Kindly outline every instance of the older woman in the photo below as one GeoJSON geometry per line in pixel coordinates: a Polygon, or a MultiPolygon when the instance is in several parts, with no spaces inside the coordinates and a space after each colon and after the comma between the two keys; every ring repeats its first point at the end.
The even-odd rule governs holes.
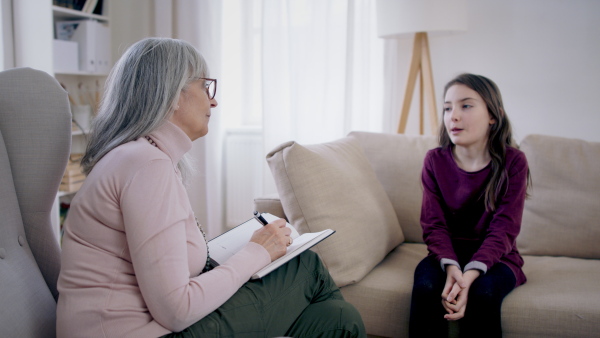
{"type": "Polygon", "coordinates": [[[268,337],[282,335],[301,337],[321,336],[356,337],[365,335],[364,326],[356,309],[345,300],[315,253],[307,252],[260,280],[248,281],[254,273],[285,253],[290,233],[283,220],[278,220],[256,231],[247,245],[230,259],[214,269],[209,266],[209,254],[203,230],[194,215],[183,183],[190,173],[185,154],[191,149],[193,141],[207,134],[212,108],[218,106],[215,97],[217,80],[208,78],[208,69],[201,55],[189,44],[179,40],[152,38],[133,44],[116,64],[107,81],[105,97],[94,124],[82,165],[87,179],[73,200],[65,225],[61,270],[58,283],[60,294],[57,313],[57,336],[98,337],[229,336],[268,337]]]}

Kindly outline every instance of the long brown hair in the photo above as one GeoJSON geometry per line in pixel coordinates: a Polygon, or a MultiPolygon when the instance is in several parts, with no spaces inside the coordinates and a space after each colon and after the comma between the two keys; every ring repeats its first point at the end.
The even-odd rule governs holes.
{"type": "MultiPolygon", "coordinates": [[[[509,147],[519,148],[513,138],[512,128],[508,117],[505,111],[500,91],[496,84],[491,80],[483,76],[465,73],[458,76],[446,84],[444,91],[444,97],[451,86],[461,84],[477,92],[485,102],[491,118],[497,122],[490,125],[488,135],[487,146],[491,159],[491,177],[485,189],[484,193],[486,210],[495,212],[498,199],[505,192],[501,192],[501,188],[504,183],[508,183],[508,175],[505,162],[506,156],[506,148],[509,147]]],[[[439,132],[439,143],[442,148],[454,147],[443,122],[442,122],[439,132]]],[[[529,187],[531,183],[530,174],[528,170],[527,179],[527,186],[529,187]]]]}

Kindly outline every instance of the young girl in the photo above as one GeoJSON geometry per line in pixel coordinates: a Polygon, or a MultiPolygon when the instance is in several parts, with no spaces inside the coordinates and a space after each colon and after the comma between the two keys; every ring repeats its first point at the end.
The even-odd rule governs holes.
{"type": "Polygon", "coordinates": [[[522,268],[524,262],[516,247],[516,238],[519,233],[527,187],[530,181],[527,161],[524,154],[516,148],[508,118],[504,109],[500,92],[494,82],[482,76],[462,73],[445,86],[443,121],[439,136],[440,147],[429,151],[426,156],[422,173],[423,197],[421,220],[424,241],[427,245],[429,254],[416,268],[411,302],[410,337],[440,337],[448,335],[448,321],[460,320],[460,335],[464,337],[501,337],[501,306],[503,299],[512,289],[526,281],[522,268]]]}

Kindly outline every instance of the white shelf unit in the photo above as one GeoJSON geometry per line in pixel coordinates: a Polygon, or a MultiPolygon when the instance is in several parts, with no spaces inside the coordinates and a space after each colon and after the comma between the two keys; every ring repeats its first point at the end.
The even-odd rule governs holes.
{"type": "MultiPolygon", "coordinates": [[[[94,102],[85,102],[82,98],[82,92],[93,93],[92,95],[95,99],[102,93],[102,89],[108,73],[106,72],[101,73],[81,71],[55,71],[54,76],[65,88],[69,93],[73,101],[79,104],[90,103],[97,105],[97,99],[88,100],[94,102]]],[[[52,17],[53,31],[57,21],[83,20],[96,20],[109,26],[110,24],[110,18],[106,15],[100,15],[82,12],[77,10],[52,5],[52,17]]],[[[53,213],[53,224],[57,238],[60,242],[61,223],[60,214],[60,208],[61,202],[69,203],[76,191],[67,192],[63,191],[57,191],[53,213]]],[[[85,151],[86,139],[86,132],[77,129],[72,132],[72,146],[71,153],[82,153],[85,151]]],[[[108,13],[108,6],[109,0],[103,0],[103,13],[108,13]]],[[[111,48],[110,44],[105,48],[111,48]]],[[[52,37],[55,38],[55,33],[52,37]]]]}
{"type": "MultiPolygon", "coordinates": [[[[52,7],[53,11],[53,15],[54,21],[60,20],[79,19],[94,19],[100,21],[108,22],[110,20],[108,16],[104,15],[100,15],[88,13],[85,13],[81,11],[53,5],[52,7]]],[[[106,3],[105,2],[103,12],[107,13],[106,3]]]]}
{"type": "Polygon", "coordinates": [[[80,76],[99,77],[105,77],[109,74],[107,73],[92,73],[81,71],[75,71],[71,72],[65,71],[57,71],[53,73],[56,75],[62,76],[60,75],[69,76],[80,76]]]}

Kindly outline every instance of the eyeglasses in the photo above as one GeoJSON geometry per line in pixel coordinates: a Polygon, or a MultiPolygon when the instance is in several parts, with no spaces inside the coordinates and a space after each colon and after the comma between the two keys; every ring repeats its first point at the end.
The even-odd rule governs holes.
{"type": "Polygon", "coordinates": [[[205,89],[209,99],[211,100],[215,98],[217,86],[217,79],[205,78],[199,78],[205,80],[205,89]]]}

